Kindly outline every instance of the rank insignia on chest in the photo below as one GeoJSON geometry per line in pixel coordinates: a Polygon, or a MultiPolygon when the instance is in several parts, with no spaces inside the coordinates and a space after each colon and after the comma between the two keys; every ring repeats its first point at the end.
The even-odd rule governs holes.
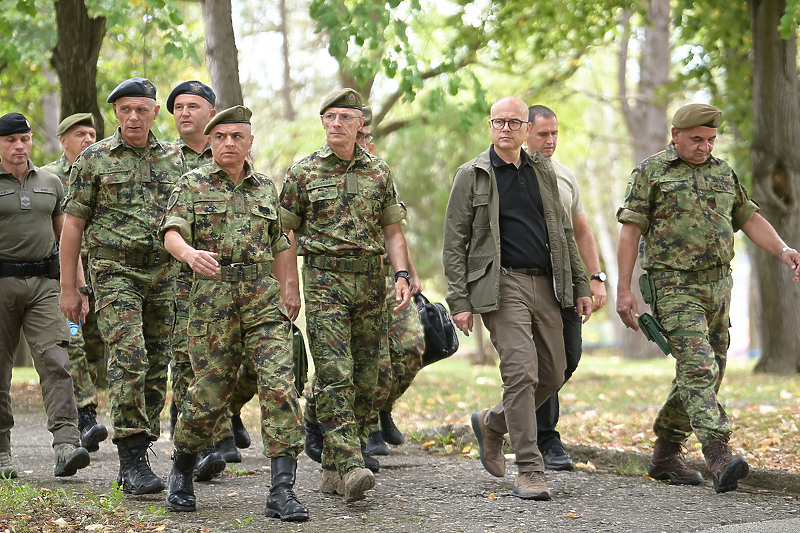
{"type": "Polygon", "coordinates": [[[20,206],[22,210],[30,210],[31,208],[31,200],[29,196],[21,194],[20,197],[20,206]]]}
{"type": "Polygon", "coordinates": [[[358,179],[356,175],[352,174],[347,174],[346,179],[346,194],[358,194],[358,179]]]}

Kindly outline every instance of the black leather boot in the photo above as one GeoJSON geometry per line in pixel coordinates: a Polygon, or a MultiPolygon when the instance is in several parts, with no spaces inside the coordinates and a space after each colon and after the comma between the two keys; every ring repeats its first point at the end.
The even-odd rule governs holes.
{"type": "Polygon", "coordinates": [[[173,465],[170,471],[168,479],[168,491],[166,501],[168,508],[175,511],[196,511],[196,503],[193,485],[193,474],[197,458],[197,454],[186,453],[175,451],[173,454],[173,465]]]}
{"type": "Polygon", "coordinates": [[[271,485],[265,508],[265,516],[272,518],[279,518],[283,521],[305,521],[309,519],[308,509],[298,501],[294,493],[293,488],[295,481],[297,462],[296,458],[289,456],[271,458],[271,485]]]}
{"type": "Polygon", "coordinates": [[[80,434],[80,440],[81,446],[85,448],[90,452],[94,452],[99,450],[99,443],[105,440],[108,436],[108,432],[105,426],[96,422],[96,411],[94,406],[89,405],[82,408],[78,409],[78,426],[80,434]]]}
{"type": "Polygon", "coordinates": [[[318,463],[321,463],[321,458],[323,447],[323,435],[319,424],[313,423],[304,418],[305,434],[305,453],[313,460],[318,463]]]}
{"type": "Polygon", "coordinates": [[[118,482],[125,493],[137,495],[158,493],[164,489],[163,481],[152,472],[147,454],[151,442],[145,433],[138,433],[117,442],[118,452],[120,463],[120,470],[118,482]]]}
{"type": "Polygon", "coordinates": [[[170,440],[174,439],[175,428],[176,430],[177,421],[179,414],[179,409],[173,397],[170,407],[170,440]]]}
{"type": "Polygon", "coordinates": [[[379,416],[382,436],[385,443],[396,445],[402,445],[404,442],[404,437],[401,431],[398,429],[393,420],[391,412],[384,412],[380,411],[379,416]]]}
{"type": "Polygon", "coordinates": [[[194,481],[205,482],[209,481],[221,473],[225,468],[226,463],[212,445],[202,450],[198,454],[198,458],[194,474],[194,481]]]}
{"type": "Polygon", "coordinates": [[[240,415],[231,416],[231,427],[236,447],[244,449],[249,447],[251,443],[250,436],[241,419],[240,415]]]}

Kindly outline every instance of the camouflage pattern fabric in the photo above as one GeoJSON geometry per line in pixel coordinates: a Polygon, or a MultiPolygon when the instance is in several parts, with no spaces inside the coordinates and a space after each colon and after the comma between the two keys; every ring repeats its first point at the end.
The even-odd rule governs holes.
{"type": "Polygon", "coordinates": [[[166,201],[182,171],[183,163],[180,151],[157,139],[151,131],[146,148],[135,148],[125,143],[118,128],[113,135],[92,145],[78,156],[70,174],[69,192],[64,202],[64,212],[87,221],[84,235],[90,250],[89,269],[95,291],[98,326],[108,349],[108,377],[114,442],[145,430],[153,440],[160,435],[159,416],[164,404],[168,363],[171,358],[171,340],[174,323],[175,280],[178,272],[177,263],[173,262],[151,267],[133,267],[120,262],[93,257],[99,247],[123,252],[168,254],[157,237],[158,225],[166,211],[166,201]]]}
{"type": "MultiPolygon", "coordinates": [[[[291,345],[291,322],[283,309],[280,299],[280,285],[274,277],[264,274],[257,280],[229,282],[195,276],[190,298],[188,335],[193,377],[178,420],[174,440],[177,450],[190,453],[198,452],[213,442],[218,421],[228,410],[240,367],[245,360],[256,370],[262,422],[261,429],[265,455],[272,457],[287,455],[297,456],[302,447],[302,430],[299,404],[293,381],[293,355],[291,345]]],[[[275,254],[288,248],[289,243],[282,231],[275,186],[266,176],[256,173],[245,163],[246,176],[237,186],[215,162],[185,174],[173,192],[161,233],[172,228],[177,229],[188,243],[198,249],[215,251],[220,265],[270,263],[275,254]]]]}
{"type": "Polygon", "coordinates": [[[378,369],[388,357],[388,352],[380,347],[387,334],[387,328],[384,301],[385,276],[378,267],[371,272],[354,274],[325,270],[303,266],[303,279],[306,308],[306,323],[310,349],[315,367],[315,374],[312,382],[317,421],[320,425],[324,436],[322,464],[324,469],[337,470],[341,475],[354,466],[364,467],[361,448],[365,441],[368,418],[373,405],[373,398],[378,382],[378,369]]]}
{"type": "Polygon", "coordinates": [[[676,375],[671,391],[654,424],[655,434],[672,442],[683,442],[692,431],[703,444],[714,438],[727,440],[730,433],[730,422],[717,397],[725,369],[729,337],[729,313],[732,281],[728,273],[728,265],[734,254],[733,235],[759,208],[751,201],[731,168],[724,161],[711,157],[703,164],[692,168],[677,153],[673,143],[667,149],[643,161],[633,172],[627,187],[625,202],[617,213],[617,221],[634,223],[642,230],[643,242],[640,257],[642,267],[648,271],[656,287],[655,313],[665,330],[676,361],[676,375]],[[716,270],[725,273],[705,283],[692,282],[688,276],[716,270]]]}
{"type": "Polygon", "coordinates": [[[72,165],[71,165],[66,157],[63,153],[60,158],[41,167],[43,169],[59,177],[65,187],[67,186],[72,165]]]}

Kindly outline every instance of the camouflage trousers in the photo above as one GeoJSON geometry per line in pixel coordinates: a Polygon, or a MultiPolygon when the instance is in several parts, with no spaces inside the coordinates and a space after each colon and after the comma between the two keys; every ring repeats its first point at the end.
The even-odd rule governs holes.
{"type": "Polygon", "coordinates": [[[303,276],[307,329],[311,354],[314,360],[315,372],[312,381],[317,421],[320,425],[324,436],[322,464],[324,469],[337,470],[341,476],[351,467],[364,467],[361,446],[365,444],[366,424],[372,407],[381,359],[388,359],[388,350],[381,347],[387,334],[385,306],[385,274],[377,268],[370,272],[354,273],[338,272],[303,266],[303,276]]]}
{"type": "Polygon", "coordinates": [[[730,323],[729,317],[732,283],[731,275],[720,280],[703,285],[691,284],[659,283],[656,279],[657,316],[667,334],[667,338],[676,361],[676,374],[667,398],[656,418],[653,429],[656,436],[671,442],[684,442],[693,431],[701,443],[705,444],[714,439],[728,440],[731,430],[730,421],[717,396],[722,382],[726,366],[730,323]]]}
{"type": "Polygon", "coordinates": [[[409,388],[413,380],[422,367],[422,355],[425,349],[424,334],[417,307],[413,302],[404,310],[397,313],[391,311],[397,304],[395,295],[393,278],[386,278],[386,310],[388,325],[388,333],[389,365],[383,365],[379,368],[378,385],[375,395],[373,407],[368,422],[368,434],[379,430],[378,419],[378,412],[391,412],[397,399],[409,388]]]}
{"type": "MultiPolygon", "coordinates": [[[[99,332],[95,310],[96,301],[93,293],[89,298],[89,312],[75,335],[71,335],[68,351],[75,396],[78,409],[89,406],[98,407],[97,390],[98,374],[105,377],[105,371],[100,367],[106,363],[106,349],[99,332]]],[[[87,263],[84,258],[84,270],[87,277],[89,277],[87,263]]]]}
{"type": "Polygon", "coordinates": [[[143,431],[153,441],[160,436],[160,414],[163,409],[166,395],[168,366],[172,353],[171,342],[175,319],[174,303],[177,263],[171,262],[160,266],[140,268],[127,266],[114,261],[90,257],[90,269],[95,291],[98,328],[108,349],[107,373],[109,384],[109,397],[113,427],[113,443],[143,431]]]}
{"type": "Polygon", "coordinates": [[[291,323],[280,301],[280,283],[270,275],[257,280],[236,282],[223,282],[212,279],[195,278],[190,299],[190,316],[188,328],[189,348],[193,377],[182,406],[174,436],[174,446],[180,452],[195,453],[212,444],[218,422],[228,411],[240,367],[246,360],[257,373],[257,386],[261,411],[261,433],[264,447],[263,452],[267,457],[296,456],[302,450],[303,440],[299,401],[294,386],[291,323]]]}

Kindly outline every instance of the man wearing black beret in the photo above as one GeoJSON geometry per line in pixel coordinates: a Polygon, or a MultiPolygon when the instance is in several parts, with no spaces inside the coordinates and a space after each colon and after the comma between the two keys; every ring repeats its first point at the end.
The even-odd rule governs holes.
{"type": "MultiPolygon", "coordinates": [[[[58,309],[58,261],[57,240],[65,222],[60,203],[64,195],[63,186],[56,176],[33,166],[29,158],[32,146],[31,126],[21,113],[10,113],[0,117],[0,223],[5,230],[0,233],[0,321],[4,325],[0,330],[0,477],[11,478],[18,476],[10,457],[11,429],[14,423],[11,407],[10,389],[14,354],[20,341],[20,329],[25,334],[40,380],[44,402],[56,457],[55,476],[71,476],[91,463],[88,451],[80,446],[76,405],[67,350],[70,338],[66,319],[58,309]]],[[[85,297],[76,302],[84,313],[88,305],[85,297]]],[[[83,278],[82,271],[72,279],[83,278]]]]}
{"type": "Polygon", "coordinates": [[[150,468],[147,452],[150,445],[161,434],[159,417],[165,401],[168,365],[172,350],[171,340],[175,317],[175,280],[179,269],[158,240],[157,226],[165,211],[169,194],[183,171],[183,159],[178,148],[155,137],[150,130],[159,111],[155,86],[145,78],[131,78],[119,84],[108,96],[120,126],[113,135],[87,148],[76,160],[70,175],[69,193],[63,205],[67,216],[61,242],[62,276],[61,310],[76,324],[80,314],[80,295],[75,287],[75,269],[84,232],[89,250],[90,273],[97,302],[98,325],[108,349],[108,370],[110,404],[113,427],[112,441],[116,444],[120,462],[119,482],[125,492],[135,494],[157,493],[164,489],[163,481],[150,468]]]}

